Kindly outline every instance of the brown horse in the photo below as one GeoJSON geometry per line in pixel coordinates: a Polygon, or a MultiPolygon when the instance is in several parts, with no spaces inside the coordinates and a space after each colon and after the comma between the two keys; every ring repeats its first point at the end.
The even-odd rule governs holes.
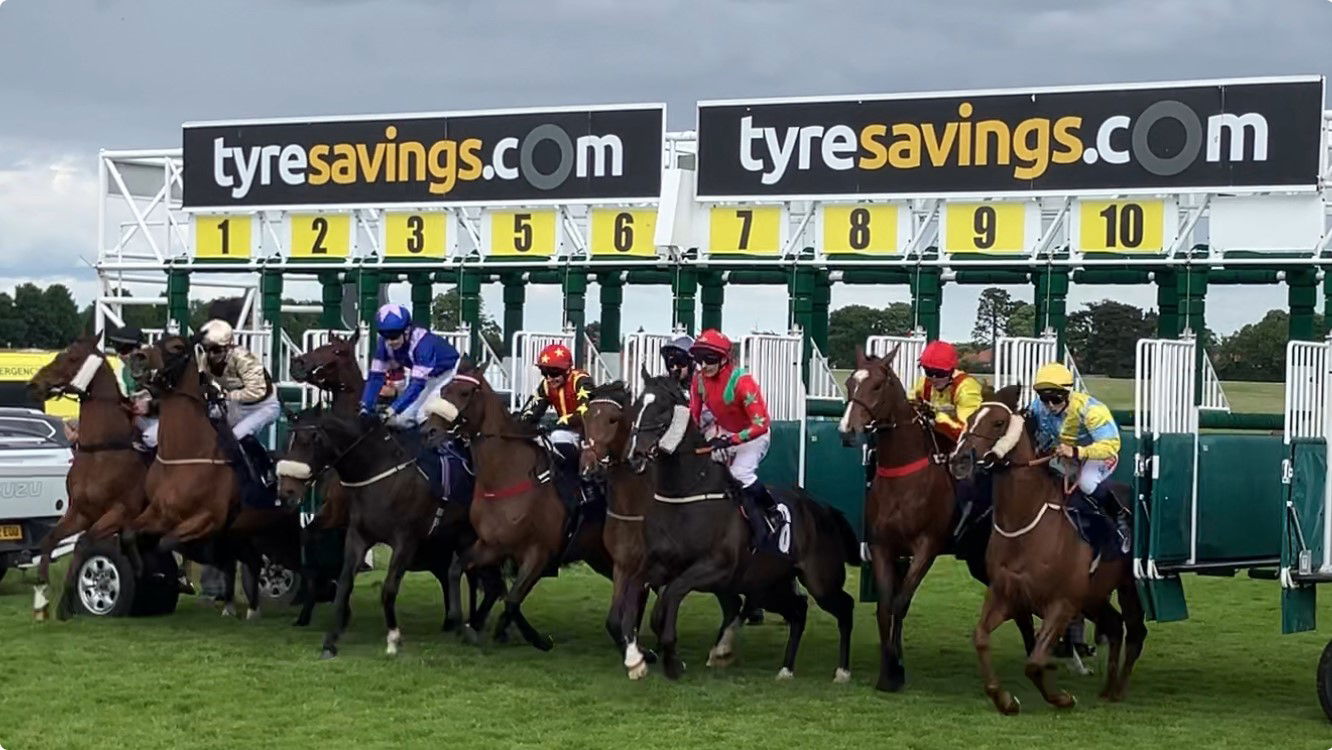
{"type": "MultiPolygon", "coordinates": [[[[91,336],[77,340],[36,373],[27,385],[32,398],[44,401],[53,395],[68,394],[79,398],[79,440],[66,480],[68,503],[64,515],[40,545],[40,560],[34,592],[34,618],[41,621],[48,617],[47,591],[52,550],[62,539],[84,531],[77,549],[119,532],[126,521],[140,514],[145,507],[144,480],[147,466],[132,446],[134,428],[128,400],[121,393],[112,370],[91,336]]],[[[62,618],[69,615],[78,565],[70,564],[57,611],[62,618]]]]}
{"type": "MultiPolygon", "coordinates": [[[[876,688],[895,692],[904,686],[902,630],[912,599],[937,557],[949,549],[956,517],[954,484],[942,462],[939,443],[928,416],[907,399],[905,387],[890,366],[896,349],[885,358],[867,357],[857,348],[857,368],[846,380],[848,403],[839,428],[848,446],[853,435],[869,431],[875,436],[877,465],[868,492],[865,509],[865,530],[878,595],[877,614],[881,652],[880,670],[876,688]]],[[[974,578],[988,584],[984,568],[986,535],[968,549],[961,550],[974,578]]],[[[1029,652],[1034,641],[1033,621],[1029,616],[1015,618],[1029,652]]]]}
{"type": "Polygon", "coordinates": [[[293,508],[256,509],[240,506],[238,477],[219,447],[219,435],[208,417],[204,394],[204,377],[196,357],[195,343],[179,336],[167,336],[155,346],[141,348],[131,355],[130,366],[135,378],[158,396],[160,420],[158,453],[146,476],[147,509],[126,525],[130,532],[159,538],[158,548],[163,552],[179,551],[190,559],[220,568],[225,576],[224,614],[232,614],[236,560],[249,568],[245,593],[250,605],[249,618],[259,617],[258,573],[264,564],[257,544],[262,540],[272,559],[293,570],[299,567],[299,523],[293,508]]]}
{"type": "MultiPolygon", "coordinates": [[[[558,494],[553,474],[557,470],[548,451],[537,442],[538,431],[515,420],[484,377],[485,366],[463,361],[454,379],[422,411],[430,415],[421,428],[429,444],[438,445],[454,430],[469,440],[477,478],[469,517],[477,535],[477,542],[460,556],[461,568],[492,566],[512,557],[518,564],[517,576],[506,595],[504,609],[496,625],[496,635],[514,623],[529,643],[543,652],[554,645],[550,637],[535,630],[521,611],[521,604],[545,571],[557,564],[581,560],[610,579],[613,565],[603,542],[602,521],[581,523],[575,536],[566,543],[566,509],[558,494]]],[[[469,623],[472,632],[480,623],[469,623]]]]}
{"type": "Polygon", "coordinates": [[[1141,653],[1147,632],[1143,611],[1127,557],[1094,562],[1092,547],[1082,540],[1067,513],[1066,497],[1059,479],[1044,466],[1046,459],[1038,457],[1023,414],[1017,410],[1018,386],[1008,386],[970,417],[966,430],[950,459],[950,469],[959,478],[971,475],[977,465],[995,468],[993,531],[986,560],[991,581],[973,637],[986,693],[1002,714],[1017,714],[1020,702],[1001,686],[991,664],[990,635],[1002,622],[1021,615],[1042,617],[1042,625],[1024,672],[1050,704],[1058,708],[1070,708],[1077,702],[1068,692],[1053,689],[1051,670],[1046,668],[1051,648],[1074,615],[1081,612],[1097,624],[1097,636],[1108,640],[1107,679],[1101,697],[1114,702],[1123,699],[1134,664],[1141,653]],[[1117,590],[1123,616],[1109,601],[1117,590]]]}
{"type": "MultiPolygon", "coordinates": [[[[637,649],[636,645],[647,598],[645,516],[652,506],[657,482],[655,463],[650,463],[645,471],[636,472],[628,465],[627,458],[632,422],[632,398],[624,383],[617,381],[594,389],[583,419],[586,441],[580,456],[580,471],[585,478],[600,477],[608,483],[608,506],[603,541],[614,563],[612,599],[606,622],[607,631],[626,653],[625,667],[631,680],[643,679],[656,656],[650,651],[637,649]],[[636,644],[630,653],[629,644],[636,644]]],[[[735,633],[742,619],[739,596],[733,594],[717,593],[724,614],[731,612],[729,621],[724,619],[715,644],[709,655],[708,666],[724,667],[733,662],[735,633]]]]}

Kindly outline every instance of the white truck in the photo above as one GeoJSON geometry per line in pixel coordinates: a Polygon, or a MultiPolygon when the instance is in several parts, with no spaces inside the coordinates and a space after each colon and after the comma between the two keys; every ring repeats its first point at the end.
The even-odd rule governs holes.
{"type": "MultiPolygon", "coordinates": [[[[72,451],[64,433],[61,419],[34,409],[0,406],[0,579],[10,568],[35,562],[41,542],[54,527],[67,507],[66,478],[72,458],[72,451]]],[[[66,544],[60,552],[67,552],[70,546],[66,544]]]]}

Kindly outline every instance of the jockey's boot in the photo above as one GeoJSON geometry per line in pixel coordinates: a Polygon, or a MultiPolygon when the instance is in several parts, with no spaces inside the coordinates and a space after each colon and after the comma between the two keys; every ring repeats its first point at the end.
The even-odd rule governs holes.
{"type": "Polygon", "coordinates": [[[751,552],[756,551],[767,537],[777,529],[772,517],[776,510],[774,500],[761,481],[756,481],[742,489],[742,501],[751,532],[750,547],[751,552]]]}
{"type": "Polygon", "coordinates": [[[1120,539],[1121,552],[1127,555],[1130,551],[1132,538],[1128,512],[1119,502],[1112,492],[1109,481],[1103,481],[1093,492],[1090,497],[1114,523],[1116,531],[1120,539]]]}

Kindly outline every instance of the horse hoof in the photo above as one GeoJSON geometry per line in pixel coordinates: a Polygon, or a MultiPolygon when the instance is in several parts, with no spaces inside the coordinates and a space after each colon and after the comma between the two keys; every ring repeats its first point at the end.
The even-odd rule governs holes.
{"type": "Polygon", "coordinates": [[[56,618],[60,621],[67,621],[71,619],[73,615],[73,610],[67,598],[63,598],[57,603],[56,614],[56,618]]]}
{"type": "Polygon", "coordinates": [[[469,645],[476,646],[480,644],[480,637],[476,630],[469,625],[464,625],[459,632],[462,641],[469,645]]]}
{"type": "Polygon", "coordinates": [[[226,603],[221,610],[221,617],[236,617],[237,613],[233,603],[226,603]]]}
{"type": "Polygon", "coordinates": [[[645,679],[648,674],[649,670],[646,660],[640,662],[632,667],[628,668],[627,673],[629,679],[636,681],[645,679]]]}
{"type": "Polygon", "coordinates": [[[849,670],[841,668],[837,668],[835,674],[833,682],[836,684],[848,684],[851,680],[851,673],[849,670]]]}
{"type": "Polygon", "coordinates": [[[730,666],[734,663],[734,652],[729,651],[722,653],[717,653],[717,649],[713,649],[709,654],[706,666],[712,668],[726,668],[730,666]]]}
{"type": "Polygon", "coordinates": [[[301,616],[297,618],[292,624],[293,627],[305,627],[309,626],[310,622],[310,618],[301,616]]]}
{"type": "Polygon", "coordinates": [[[645,662],[650,665],[658,663],[658,657],[655,651],[648,649],[642,651],[642,655],[645,662]]]}
{"type": "Polygon", "coordinates": [[[996,706],[1000,713],[1008,716],[1017,715],[1020,711],[1021,706],[1020,702],[1017,698],[1007,691],[1001,691],[995,700],[996,706]]]}
{"type": "Polygon", "coordinates": [[[789,681],[795,679],[795,673],[786,667],[782,667],[777,674],[776,679],[778,681],[789,681]]]}
{"type": "Polygon", "coordinates": [[[553,638],[549,635],[538,635],[530,641],[531,645],[541,652],[548,652],[553,648],[554,644],[553,638]]]}
{"type": "Polygon", "coordinates": [[[386,656],[395,656],[399,653],[401,641],[401,631],[395,628],[389,631],[386,638],[386,656]]]}
{"type": "Polygon", "coordinates": [[[1075,697],[1066,691],[1060,691],[1052,694],[1050,700],[1051,705],[1058,709],[1067,709],[1075,707],[1077,702],[1075,697]]]}
{"type": "Polygon", "coordinates": [[[876,689],[885,692],[899,692],[903,689],[905,684],[904,675],[896,674],[888,676],[881,676],[876,684],[876,689]]]}
{"type": "Polygon", "coordinates": [[[34,621],[39,622],[43,622],[48,620],[50,615],[49,614],[48,608],[44,607],[39,609],[34,609],[33,616],[34,621]]]}
{"type": "Polygon", "coordinates": [[[684,662],[676,659],[667,659],[663,666],[663,673],[668,680],[675,681],[679,680],[683,675],[686,670],[686,666],[684,662]]]}
{"type": "Polygon", "coordinates": [[[254,608],[247,611],[246,619],[251,621],[257,620],[261,618],[261,612],[259,608],[254,608]]]}
{"type": "Polygon", "coordinates": [[[511,639],[508,629],[504,627],[504,629],[495,631],[492,637],[492,639],[496,644],[503,645],[510,643],[511,639]]]}
{"type": "Polygon", "coordinates": [[[462,625],[462,620],[449,618],[444,620],[440,631],[447,633],[457,631],[462,625]]]}
{"type": "Polygon", "coordinates": [[[329,660],[335,658],[337,654],[336,649],[329,647],[325,647],[322,651],[319,658],[322,660],[329,660]]]}

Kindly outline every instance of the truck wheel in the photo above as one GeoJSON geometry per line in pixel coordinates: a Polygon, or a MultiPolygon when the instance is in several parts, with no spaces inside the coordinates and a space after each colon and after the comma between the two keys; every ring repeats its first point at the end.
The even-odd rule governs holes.
{"type": "Polygon", "coordinates": [[[169,614],[175,611],[180,593],[179,579],[179,568],[173,554],[153,551],[143,555],[144,563],[143,575],[138,579],[135,597],[131,613],[136,616],[151,616],[169,614]]]}
{"type": "Polygon", "coordinates": [[[1316,682],[1319,701],[1327,719],[1332,720],[1332,641],[1330,641],[1323,651],[1318,664],[1316,682]]]}
{"type": "Polygon", "coordinates": [[[129,615],[133,607],[137,584],[130,561],[121,551],[114,539],[99,541],[89,546],[86,552],[77,562],[78,566],[74,582],[75,590],[73,599],[77,613],[100,617],[129,615]]]}
{"type": "MultiPolygon", "coordinates": [[[[264,606],[292,606],[300,592],[301,576],[299,572],[285,567],[274,562],[266,556],[263,556],[263,566],[260,571],[258,584],[260,597],[264,606]]],[[[249,573],[247,569],[242,568],[243,579],[248,581],[249,573]]]]}

